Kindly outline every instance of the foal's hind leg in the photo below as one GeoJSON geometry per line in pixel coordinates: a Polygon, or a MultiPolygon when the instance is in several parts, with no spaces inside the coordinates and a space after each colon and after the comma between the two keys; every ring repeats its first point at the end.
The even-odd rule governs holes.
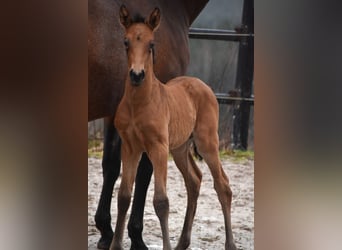
{"type": "Polygon", "coordinates": [[[220,201],[224,217],[226,234],[225,250],[236,250],[236,247],[234,243],[232,231],[231,226],[231,218],[230,214],[231,210],[231,206],[232,192],[229,185],[229,181],[223,169],[219,158],[218,145],[218,136],[216,132],[211,132],[217,130],[205,129],[199,133],[195,133],[194,136],[196,145],[199,152],[208,165],[212,174],[214,182],[214,187],[217,193],[219,201],[220,201]]]}
{"type": "Polygon", "coordinates": [[[177,246],[175,249],[177,250],[186,249],[190,245],[191,239],[191,234],[194,217],[196,210],[202,176],[202,174],[200,170],[195,163],[190,152],[188,143],[176,150],[172,151],[173,158],[178,168],[181,172],[183,176],[185,183],[187,191],[188,197],[186,214],[183,227],[182,233],[177,246]]]}

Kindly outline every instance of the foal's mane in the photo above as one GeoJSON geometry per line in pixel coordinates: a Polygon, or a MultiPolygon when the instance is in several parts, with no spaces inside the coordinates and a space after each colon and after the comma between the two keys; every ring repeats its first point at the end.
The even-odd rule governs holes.
{"type": "Polygon", "coordinates": [[[137,23],[145,23],[145,17],[141,16],[141,14],[137,13],[139,14],[135,14],[135,15],[132,19],[132,24],[137,23]]]}

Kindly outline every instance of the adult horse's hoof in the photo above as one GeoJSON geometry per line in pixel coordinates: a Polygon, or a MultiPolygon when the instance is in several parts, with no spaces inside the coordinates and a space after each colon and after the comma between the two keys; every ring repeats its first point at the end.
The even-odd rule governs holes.
{"type": "Polygon", "coordinates": [[[104,237],[102,236],[98,242],[97,244],[97,248],[100,249],[108,250],[110,248],[111,240],[112,242],[112,237],[104,237]]]}
{"type": "Polygon", "coordinates": [[[134,244],[132,243],[130,250],[148,250],[147,246],[142,242],[138,244],[134,244]]]}

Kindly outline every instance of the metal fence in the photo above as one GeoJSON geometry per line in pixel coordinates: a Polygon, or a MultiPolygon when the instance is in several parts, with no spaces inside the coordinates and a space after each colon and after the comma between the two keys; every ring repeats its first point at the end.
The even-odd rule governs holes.
{"type": "Polygon", "coordinates": [[[233,117],[234,121],[232,136],[232,147],[235,149],[239,149],[246,150],[248,147],[248,136],[250,128],[250,124],[251,108],[254,104],[254,95],[252,94],[253,86],[254,60],[254,0],[245,0],[243,5],[242,24],[234,30],[210,29],[194,28],[190,28],[189,37],[192,39],[198,39],[217,40],[239,42],[239,51],[237,73],[235,85],[235,89],[228,91],[228,93],[215,93],[217,99],[220,104],[234,105],[233,117]]]}

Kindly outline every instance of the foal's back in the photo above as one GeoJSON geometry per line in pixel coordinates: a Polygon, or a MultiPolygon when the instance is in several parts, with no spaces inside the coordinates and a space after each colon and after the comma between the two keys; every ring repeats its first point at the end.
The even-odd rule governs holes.
{"type": "Polygon", "coordinates": [[[205,124],[208,129],[215,131],[217,131],[218,113],[218,104],[214,94],[210,87],[198,78],[182,76],[183,77],[178,77],[171,80],[164,86],[166,90],[170,115],[169,128],[169,133],[172,135],[179,135],[172,140],[170,137],[170,149],[176,148],[181,143],[179,142],[189,138],[189,136],[199,128],[198,124],[205,124]]]}

